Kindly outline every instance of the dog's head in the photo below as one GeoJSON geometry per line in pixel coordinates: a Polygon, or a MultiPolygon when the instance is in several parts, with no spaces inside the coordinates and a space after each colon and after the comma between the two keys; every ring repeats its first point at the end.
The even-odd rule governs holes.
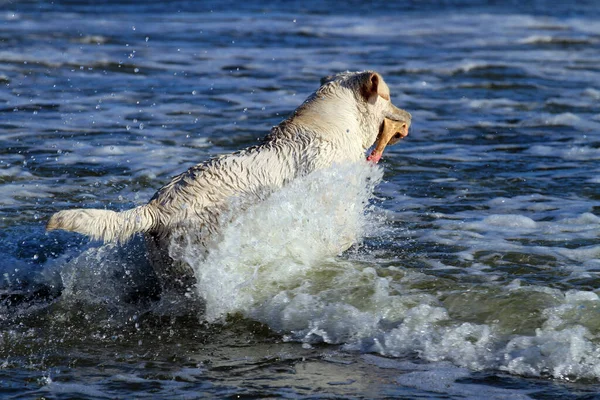
{"type": "Polygon", "coordinates": [[[346,72],[322,78],[320,89],[316,92],[316,96],[335,96],[347,98],[351,96],[356,104],[357,113],[362,131],[363,148],[368,148],[377,143],[369,159],[377,163],[386,146],[394,144],[407,135],[411,122],[411,115],[407,111],[397,108],[391,101],[389,88],[381,76],[372,70],[363,72],[346,72]]]}

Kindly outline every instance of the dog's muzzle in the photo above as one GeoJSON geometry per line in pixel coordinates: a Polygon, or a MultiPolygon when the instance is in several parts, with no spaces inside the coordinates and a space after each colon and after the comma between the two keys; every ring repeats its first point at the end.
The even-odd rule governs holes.
{"type": "Polygon", "coordinates": [[[395,144],[403,138],[407,136],[412,119],[411,114],[404,110],[398,108],[390,103],[390,111],[386,115],[375,143],[375,148],[371,153],[367,160],[376,163],[380,160],[386,146],[395,144]]]}

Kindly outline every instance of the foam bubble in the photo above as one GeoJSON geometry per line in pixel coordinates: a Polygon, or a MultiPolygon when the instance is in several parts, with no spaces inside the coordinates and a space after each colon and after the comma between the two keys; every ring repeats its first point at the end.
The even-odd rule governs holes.
{"type": "Polygon", "coordinates": [[[568,112],[567,113],[542,115],[532,119],[523,122],[523,126],[565,126],[572,127],[588,131],[597,130],[600,125],[595,121],[582,118],[578,115],[568,112]]]}
{"type": "Polygon", "coordinates": [[[587,146],[572,146],[565,148],[557,148],[552,146],[542,145],[535,145],[530,148],[529,152],[534,155],[549,157],[560,157],[566,160],[576,160],[587,161],[600,159],[600,150],[598,149],[587,146]]]}
{"type": "Polygon", "coordinates": [[[542,329],[537,330],[535,336],[520,336],[513,339],[508,343],[504,352],[504,363],[499,368],[516,374],[528,376],[542,376],[547,375],[557,378],[565,379],[574,378],[600,378],[600,356],[597,350],[597,345],[590,340],[592,336],[588,330],[580,325],[562,330],[542,329]]]}
{"type": "Polygon", "coordinates": [[[537,226],[536,222],[530,218],[522,215],[492,215],[485,218],[481,223],[496,227],[515,229],[535,229],[537,226]]]}

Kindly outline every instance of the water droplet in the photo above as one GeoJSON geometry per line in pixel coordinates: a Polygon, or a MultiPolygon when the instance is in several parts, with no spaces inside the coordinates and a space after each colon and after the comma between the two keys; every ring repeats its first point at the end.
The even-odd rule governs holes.
{"type": "Polygon", "coordinates": [[[142,123],[139,124],[139,129],[142,130],[144,129],[144,124],[142,123]]]}
{"type": "Polygon", "coordinates": [[[195,91],[194,89],[192,92],[192,95],[196,95],[197,93],[196,89],[195,91]]]}
{"type": "Polygon", "coordinates": [[[138,67],[137,69],[136,67],[134,70],[134,73],[138,73],[139,71],[138,67]]]}

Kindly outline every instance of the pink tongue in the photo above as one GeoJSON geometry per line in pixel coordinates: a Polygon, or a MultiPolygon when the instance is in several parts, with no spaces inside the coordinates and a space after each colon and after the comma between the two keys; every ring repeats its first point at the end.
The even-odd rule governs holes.
{"type": "Polygon", "coordinates": [[[380,160],[382,156],[382,154],[381,153],[377,153],[374,151],[373,151],[370,156],[367,157],[367,161],[369,161],[375,164],[377,164],[380,160]]]}

